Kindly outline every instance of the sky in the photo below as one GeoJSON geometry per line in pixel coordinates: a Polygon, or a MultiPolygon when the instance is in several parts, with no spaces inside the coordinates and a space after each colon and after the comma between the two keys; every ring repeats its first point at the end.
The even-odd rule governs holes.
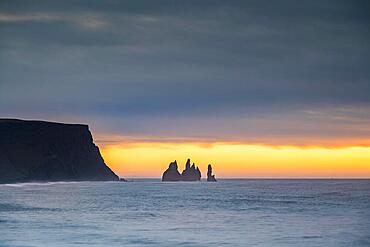
{"type": "Polygon", "coordinates": [[[221,177],[370,177],[370,2],[364,0],[344,1],[340,0],[314,1],[215,0],[97,1],[41,1],[1,0],[0,5],[0,117],[35,119],[88,124],[107,164],[121,176],[136,177],[158,177],[173,159],[177,159],[181,170],[188,156],[205,172],[208,163],[213,163],[215,174],[221,177]]]}

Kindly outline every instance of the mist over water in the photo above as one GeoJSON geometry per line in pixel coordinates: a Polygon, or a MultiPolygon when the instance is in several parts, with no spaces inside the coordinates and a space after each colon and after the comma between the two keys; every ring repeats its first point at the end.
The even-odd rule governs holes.
{"type": "Polygon", "coordinates": [[[45,183],[35,183],[0,185],[0,246],[208,246],[323,246],[327,247],[350,246],[370,246],[370,180],[221,180],[216,183],[194,182],[163,183],[158,180],[136,180],[128,183],[111,182],[45,183]]]}

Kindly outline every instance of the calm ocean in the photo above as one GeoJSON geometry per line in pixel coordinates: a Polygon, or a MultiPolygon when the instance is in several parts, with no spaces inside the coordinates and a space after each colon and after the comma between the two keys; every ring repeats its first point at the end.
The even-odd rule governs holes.
{"type": "Polygon", "coordinates": [[[217,183],[193,182],[163,183],[157,180],[136,180],[128,183],[118,182],[95,182],[61,183],[0,185],[0,246],[172,246],[234,246],[277,246],[370,247],[370,180],[221,180],[217,183]]]}

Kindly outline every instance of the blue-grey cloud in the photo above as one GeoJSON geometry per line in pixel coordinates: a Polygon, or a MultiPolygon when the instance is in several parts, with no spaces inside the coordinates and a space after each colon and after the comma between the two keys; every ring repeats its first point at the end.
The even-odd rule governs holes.
{"type": "MultiPolygon", "coordinates": [[[[189,129],[181,127],[182,119],[200,119],[205,126],[219,123],[219,128],[210,128],[216,137],[222,128],[234,125],[229,122],[244,123],[241,119],[268,116],[270,122],[288,113],[290,117],[289,121],[300,119],[299,114],[294,116],[290,113],[313,111],[324,108],[370,108],[370,31],[369,3],[365,1],[222,1],[161,1],[41,1],[0,1],[0,114],[4,116],[56,118],[61,119],[65,116],[76,120],[83,115],[87,122],[94,120],[103,122],[107,119],[121,119],[112,128],[122,132],[164,133],[173,126],[166,126],[166,121],[156,121],[165,118],[179,119],[174,130],[188,136],[189,129]],[[146,121],[124,128],[120,127],[122,121],[137,123],[141,118],[146,121]]],[[[233,134],[259,133],[256,128],[238,124],[238,130],[233,134]]],[[[198,130],[194,127],[195,132],[206,132],[202,129],[198,130]]],[[[260,132],[268,133],[264,127],[260,132]]]]}

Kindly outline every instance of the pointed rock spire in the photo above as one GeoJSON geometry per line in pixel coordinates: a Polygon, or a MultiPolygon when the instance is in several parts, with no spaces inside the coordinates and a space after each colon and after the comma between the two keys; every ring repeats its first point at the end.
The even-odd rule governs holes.
{"type": "Polygon", "coordinates": [[[216,182],[217,180],[216,181],[215,175],[212,174],[212,167],[210,163],[208,166],[207,177],[207,181],[210,182],[216,182]]]}
{"type": "Polygon", "coordinates": [[[191,169],[190,168],[191,163],[189,158],[188,158],[186,163],[185,166],[185,170],[191,169]]]}
{"type": "Polygon", "coordinates": [[[185,165],[185,171],[184,169],[181,175],[181,180],[184,181],[199,181],[201,177],[199,170],[193,162],[192,166],[191,163],[190,159],[187,159],[187,161],[185,165]]]}

